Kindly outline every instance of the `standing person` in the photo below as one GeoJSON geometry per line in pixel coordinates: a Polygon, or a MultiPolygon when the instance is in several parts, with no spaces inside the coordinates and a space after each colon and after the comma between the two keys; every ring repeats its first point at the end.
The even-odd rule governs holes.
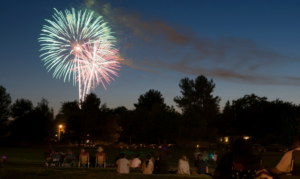
{"type": "Polygon", "coordinates": [[[215,165],[216,165],[217,157],[217,153],[218,152],[214,151],[213,156],[213,160],[215,165]]]}
{"type": "Polygon", "coordinates": [[[116,163],[117,167],[117,172],[123,174],[128,174],[129,172],[129,161],[125,158],[125,154],[124,153],[120,153],[120,159],[118,159],[116,163]]]}
{"type": "Polygon", "coordinates": [[[46,147],[46,148],[44,152],[44,154],[46,162],[46,166],[50,166],[52,154],[53,152],[51,144],[49,143],[46,147]]]}
{"type": "Polygon", "coordinates": [[[141,165],[140,154],[135,155],[137,156],[132,160],[130,167],[133,168],[141,168],[141,165]]]}
{"type": "Polygon", "coordinates": [[[216,169],[215,170],[214,174],[215,178],[224,178],[231,177],[232,173],[233,161],[233,156],[242,156],[243,158],[248,157],[255,157],[255,155],[252,150],[252,146],[250,140],[238,139],[233,143],[232,147],[231,152],[227,153],[228,154],[223,155],[218,164],[216,169]]]}
{"type": "Polygon", "coordinates": [[[203,160],[203,156],[204,155],[200,154],[197,156],[197,160],[195,166],[195,167],[197,174],[204,174],[208,173],[208,167],[207,162],[203,160]]]}
{"type": "Polygon", "coordinates": [[[167,161],[165,160],[163,155],[159,155],[159,156],[154,165],[155,173],[158,174],[168,174],[169,172],[169,167],[167,161]]]}
{"type": "Polygon", "coordinates": [[[178,169],[177,173],[180,174],[186,174],[190,175],[190,168],[187,157],[184,155],[183,155],[181,159],[179,159],[178,165],[178,169]]]}
{"type": "Polygon", "coordinates": [[[208,161],[208,158],[207,153],[208,152],[204,151],[202,156],[204,161],[208,161]]]}
{"type": "Polygon", "coordinates": [[[199,149],[197,148],[196,147],[194,154],[195,161],[197,161],[197,157],[200,153],[199,149]]]}
{"type": "Polygon", "coordinates": [[[154,169],[154,164],[151,159],[151,155],[147,155],[146,160],[143,164],[142,166],[142,170],[143,174],[152,174],[154,169]]]}

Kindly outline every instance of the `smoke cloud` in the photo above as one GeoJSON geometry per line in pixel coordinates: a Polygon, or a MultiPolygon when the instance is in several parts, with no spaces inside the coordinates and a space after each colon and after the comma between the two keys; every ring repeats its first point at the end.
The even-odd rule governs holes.
{"type": "Polygon", "coordinates": [[[223,79],[231,81],[258,84],[269,84],[300,85],[299,81],[299,77],[275,77],[270,74],[265,74],[266,69],[278,68],[284,65],[299,62],[299,58],[279,53],[270,49],[261,46],[250,39],[242,39],[231,37],[225,37],[217,39],[211,39],[197,35],[197,33],[191,29],[177,25],[169,24],[159,19],[143,20],[139,12],[126,12],[126,9],[118,8],[114,8],[108,3],[101,3],[101,1],[91,0],[84,0],[84,6],[93,10],[102,15],[116,33],[118,40],[118,45],[124,59],[121,63],[129,68],[160,74],[164,72],[171,71],[192,75],[206,75],[210,77],[223,79]],[[143,52],[136,51],[142,48],[143,52]]]}

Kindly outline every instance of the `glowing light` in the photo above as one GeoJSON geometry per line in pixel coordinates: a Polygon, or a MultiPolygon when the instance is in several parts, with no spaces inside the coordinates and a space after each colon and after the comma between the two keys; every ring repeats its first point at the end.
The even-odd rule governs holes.
{"type": "Polygon", "coordinates": [[[94,12],[80,11],[80,10],[76,12],[74,8],[70,11],[65,9],[64,13],[54,8],[55,13],[53,14],[54,21],[50,20],[46,20],[50,25],[43,25],[41,36],[38,40],[41,44],[42,48],[39,50],[44,52],[41,56],[45,66],[48,72],[54,68],[53,77],[58,78],[64,77],[64,81],[69,80],[73,77],[73,85],[76,85],[78,79],[79,87],[79,100],[82,100],[81,91],[81,84],[85,82],[80,82],[81,71],[72,70],[70,69],[79,68],[80,66],[79,60],[74,56],[73,51],[79,51],[82,49],[80,47],[84,45],[89,41],[92,43],[96,40],[100,38],[104,40],[114,41],[114,37],[111,34],[110,30],[103,21],[101,15],[94,19],[94,12]]]}
{"type": "Polygon", "coordinates": [[[59,125],[59,128],[63,127],[61,126],[63,125],[59,125]]]}
{"type": "Polygon", "coordinates": [[[86,143],[89,143],[89,140],[87,140],[86,143]]]}
{"type": "Polygon", "coordinates": [[[228,137],[224,137],[225,142],[228,142],[228,137]]]}
{"type": "Polygon", "coordinates": [[[200,145],[195,146],[198,148],[199,146],[200,145]]]}
{"type": "Polygon", "coordinates": [[[246,140],[250,139],[249,138],[249,136],[244,136],[243,138],[246,140]]]}

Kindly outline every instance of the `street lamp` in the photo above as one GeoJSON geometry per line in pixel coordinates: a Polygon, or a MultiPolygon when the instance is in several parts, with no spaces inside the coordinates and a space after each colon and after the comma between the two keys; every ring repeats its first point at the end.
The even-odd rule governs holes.
{"type": "Polygon", "coordinates": [[[60,130],[62,127],[62,125],[59,125],[59,128],[58,139],[60,142],[60,130]]]}

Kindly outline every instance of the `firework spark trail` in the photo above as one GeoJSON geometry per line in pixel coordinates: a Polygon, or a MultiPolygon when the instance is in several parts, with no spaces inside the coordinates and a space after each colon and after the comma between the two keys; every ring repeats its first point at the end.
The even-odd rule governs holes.
{"type": "Polygon", "coordinates": [[[117,49],[112,48],[111,43],[106,40],[98,40],[93,42],[87,43],[79,49],[79,48],[72,53],[75,55],[74,63],[78,63],[79,65],[71,70],[78,72],[77,80],[81,82],[84,87],[81,96],[85,97],[86,95],[90,93],[91,88],[93,89],[101,83],[104,87],[106,89],[104,81],[109,84],[111,80],[114,80],[111,74],[117,76],[118,76],[117,71],[120,66],[118,60],[123,60],[117,57],[118,51],[117,49]]]}
{"type": "MultiPolygon", "coordinates": [[[[54,68],[53,77],[58,78],[64,77],[64,82],[68,78],[70,82],[71,75],[73,78],[73,85],[77,84],[76,77],[82,74],[76,74],[81,72],[80,70],[76,71],[70,70],[79,67],[80,63],[78,59],[74,61],[74,54],[73,56],[74,49],[79,48],[79,49],[83,46],[89,41],[93,43],[96,40],[100,38],[104,40],[114,41],[115,37],[111,36],[110,28],[106,27],[106,23],[101,20],[101,16],[97,17],[94,21],[93,16],[93,12],[89,12],[88,13],[86,9],[83,13],[80,11],[76,12],[74,8],[70,11],[65,9],[65,13],[59,11],[54,8],[55,12],[53,16],[54,21],[46,20],[50,25],[44,25],[43,27],[41,37],[37,40],[42,43],[40,51],[47,51],[40,56],[43,57],[44,65],[47,66],[48,72],[54,68]]],[[[79,100],[83,99],[82,98],[81,93],[81,78],[78,78],[79,88],[79,100]]]]}

